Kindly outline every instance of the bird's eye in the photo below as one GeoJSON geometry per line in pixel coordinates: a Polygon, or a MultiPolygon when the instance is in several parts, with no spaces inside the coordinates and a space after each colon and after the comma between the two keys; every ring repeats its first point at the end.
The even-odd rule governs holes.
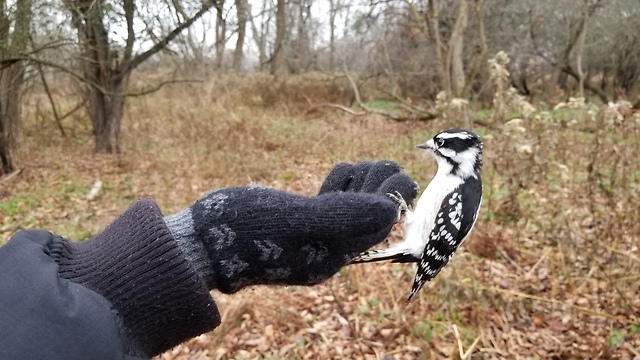
{"type": "Polygon", "coordinates": [[[444,140],[440,138],[436,139],[436,144],[439,148],[440,147],[444,146],[444,140]]]}

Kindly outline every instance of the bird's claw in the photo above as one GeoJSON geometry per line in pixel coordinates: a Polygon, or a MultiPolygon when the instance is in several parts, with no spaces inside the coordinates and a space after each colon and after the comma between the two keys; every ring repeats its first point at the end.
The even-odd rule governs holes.
{"type": "Polygon", "coordinates": [[[387,193],[386,195],[399,205],[398,212],[397,221],[399,221],[403,213],[407,211],[408,210],[408,206],[406,202],[402,196],[398,191],[395,191],[395,195],[394,193],[387,193]]]}

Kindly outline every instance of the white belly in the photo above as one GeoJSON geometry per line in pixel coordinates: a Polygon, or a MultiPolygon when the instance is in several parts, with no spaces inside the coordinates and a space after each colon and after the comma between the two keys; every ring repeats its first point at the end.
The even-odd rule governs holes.
{"type": "Polygon", "coordinates": [[[405,234],[403,244],[415,257],[420,258],[431,233],[434,223],[444,197],[458,187],[463,182],[460,178],[453,176],[448,176],[438,173],[430,183],[419,198],[414,211],[407,214],[404,224],[404,228],[405,234]]]}

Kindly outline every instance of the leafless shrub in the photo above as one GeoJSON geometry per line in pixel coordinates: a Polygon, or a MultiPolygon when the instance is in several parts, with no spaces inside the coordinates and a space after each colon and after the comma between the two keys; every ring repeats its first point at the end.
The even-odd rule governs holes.
{"type": "Polygon", "coordinates": [[[450,127],[458,127],[471,129],[472,125],[470,121],[469,111],[469,103],[466,99],[456,98],[448,99],[446,92],[442,91],[436,96],[435,109],[441,119],[450,127]]]}

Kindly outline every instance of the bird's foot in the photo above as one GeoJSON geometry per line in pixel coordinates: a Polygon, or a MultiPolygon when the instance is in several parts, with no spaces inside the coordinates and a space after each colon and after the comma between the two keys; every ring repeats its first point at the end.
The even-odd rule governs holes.
{"type": "Polygon", "coordinates": [[[387,193],[386,195],[388,196],[395,202],[399,205],[398,212],[397,221],[399,221],[403,213],[404,213],[408,210],[408,206],[406,202],[402,196],[398,191],[395,191],[395,195],[394,193],[387,193]]]}

